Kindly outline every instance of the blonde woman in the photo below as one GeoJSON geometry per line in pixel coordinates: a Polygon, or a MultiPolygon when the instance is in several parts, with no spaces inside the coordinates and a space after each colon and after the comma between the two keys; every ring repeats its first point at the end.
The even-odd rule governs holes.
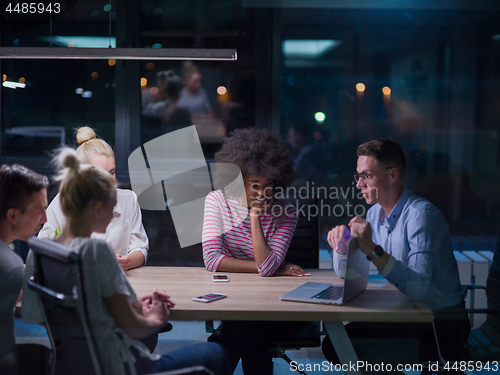
{"type": "MultiPolygon", "coordinates": [[[[142,217],[135,193],[129,190],[116,189],[117,195],[117,203],[113,211],[113,217],[105,232],[101,233],[93,233],[90,237],[101,239],[110,244],[123,271],[141,266],[146,263],[149,247],[149,243],[147,235],[142,224],[142,217]]],[[[109,172],[115,179],[115,159],[113,149],[103,140],[98,138],[92,128],[86,126],[78,129],[76,137],[77,141],[80,145],[76,151],[79,157],[84,163],[98,166],[109,172]]],[[[59,193],[52,201],[47,209],[47,221],[38,235],[39,238],[57,236],[66,224],[60,201],[59,193]]]]}
{"type": "MultiPolygon", "coordinates": [[[[194,365],[203,365],[218,374],[230,374],[225,350],[219,344],[205,343],[183,347],[160,356],[152,355],[149,351],[138,339],[146,337],[156,332],[165,325],[174,304],[165,293],[154,290],[152,294],[137,297],[120,267],[111,248],[106,242],[91,237],[92,233],[104,233],[114,214],[114,208],[117,202],[116,179],[105,170],[97,166],[81,164],[75,151],[67,147],[57,156],[56,160],[62,170],[58,177],[61,181],[59,191],[61,207],[67,221],[61,233],[55,240],[67,247],[80,250],[82,255],[82,265],[85,295],[91,328],[97,343],[105,374],[116,375],[128,374],[132,375],[171,370],[194,365]]],[[[27,259],[22,310],[22,320],[32,323],[40,323],[42,319],[41,311],[33,292],[26,287],[26,282],[33,273],[33,259],[30,252],[27,259]]]]}

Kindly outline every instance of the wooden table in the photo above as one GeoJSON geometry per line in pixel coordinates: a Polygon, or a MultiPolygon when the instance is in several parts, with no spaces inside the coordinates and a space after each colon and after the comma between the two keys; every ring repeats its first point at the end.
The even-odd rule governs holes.
{"type": "MultiPolygon", "coordinates": [[[[137,294],[150,293],[152,289],[165,290],[176,304],[169,317],[173,320],[252,320],[275,321],[323,321],[327,331],[342,363],[357,362],[357,357],[341,321],[390,322],[433,322],[433,312],[422,302],[414,302],[390,284],[380,288],[369,286],[366,291],[345,305],[339,306],[281,301],[279,297],[308,281],[335,283],[341,284],[342,280],[337,278],[332,270],[309,270],[313,275],[306,278],[284,277],[262,277],[256,274],[228,273],[230,282],[212,282],[212,273],[201,267],[143,267],[126,272],[129,280],[137,294]],[[229,297],[210,303],[193,302],[191,298],[211,292],[225,293],[229,297]]],[[[359,371],[346,371],[346,374],[359,374],[359,371]]]]}

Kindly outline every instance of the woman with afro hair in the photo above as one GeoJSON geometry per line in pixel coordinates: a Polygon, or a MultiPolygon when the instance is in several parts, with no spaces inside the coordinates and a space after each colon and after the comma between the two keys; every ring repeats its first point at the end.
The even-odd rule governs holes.
{"type": "MultiPolygon", "coordinates": [[[[240,168],[244,182],[245,194],[238,197],[226,189],[213,191],[206,197],[202,241],[204,262],[207,269],[213,271],[258,273],[262,276],[282,275],[287,276],[309,276],[301,267],[284,261],[289,246],[297,224],[298,217],[296,208],[283,199],[273,197],[273,190],[278,187],[285,188],[294,177],[292,158],[284,142],[266,129],[245,128],[236,130],[225,139],[220,151],[215,156],[217,169],[215,175],[224,174],[224,165],[232,164],[240,168]]],[[[244,375],[256,374],[261,375],[269,373],[270,369],[266,360],[267,342],[281,332],[300,329],[303,324],[294,322],[251,322],[225,321],[209,339],[224,345],[230,357],[233,370],[237,365],[241,356],[244,375]]]]}

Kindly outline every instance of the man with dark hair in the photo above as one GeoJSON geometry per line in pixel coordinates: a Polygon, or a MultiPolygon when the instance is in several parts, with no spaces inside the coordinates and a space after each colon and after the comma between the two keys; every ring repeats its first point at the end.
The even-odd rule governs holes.
{"type": "MultiPolygon", "coordinates": [[[[435,317],[434,323],[436,328],[440,351],[445,359],[457,359],[467,339],[470,329],[470,324],[465,309],[464,299],[467,293],[466,289],[460,285],[457,264],[452,251],[448,225],[443,215],[434,205],[406,189],[403,183],[406,161],[403,150],[397,142],[387,139],[378,139],[360,145],[357,150],[357,172],[354,176],[358,188],[368,204],[373,205],[367,213],[366,220],[360,217],[355,217],[349,222],[350,231],[344,226],[337,226],[328,233],[328,241],[334,250],[334,268],[340,277],[345,276],[346,248],[340,244],[345,243],[350,236],[357,237],[359,246],[386,279],[413,300],[424,301],[434,311],[435,317]]],[[[437,350],[431,324],[383,323],[355,323],[345,326],[349,335],[364,337],[390,337],[411,336],[411,332],[418,332],[421,340],[421,360],[438,360],[437,350]]],[[[329,339],[323,342],[323,350],[327,358],[336,358],[329,339]]],[[[392,351],[388,347],[386,353],[393,359],[402,359],[402,350],[392,351]]]]}
{"type": "Polygon", "coordinates": [[[15,165],[4,165],[0,167],[0,373],[5,374],[16,373],[16,363],[13,313],[15,304],[20,294],[24,270],[24,262],[8,245],[17,239],[25,241],[30,237],[36,235],[40,229],[42,224],[46,222],[47,192],[48,182],[47,178],[38,174],[23,166],[15,165]]]}

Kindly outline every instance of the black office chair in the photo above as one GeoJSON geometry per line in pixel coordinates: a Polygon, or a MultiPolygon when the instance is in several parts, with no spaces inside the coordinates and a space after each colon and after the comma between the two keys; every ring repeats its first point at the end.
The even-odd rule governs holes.
{"type": "MultiPolygon", "coordinates": [[[[305,198],[301,198],[294,188],[295,194],[289,194],[283,198],[287,200],[298,209],[304,207],[299,213],[298,223],[288,250],[285,261],[301,266],[303,268],[311,268],[315,269],[319,268],[319,215],[307,217],[309,212],[319,212],[315,210],[308,211],[309,206],[313,205],[319,209],[318,204],[318,198],[308,193],[305,198]]],[[[287,350],[296,350],[308,347],[319,347],[321,344],[321,331],[320,322],[310,322],[298,332],[295,330],[291,332],[284,332],[274,341],[270,343],[268,351],[268,360],[272,369],[273,364],[273,358],[281,358],[291,365],[292,361],[285,352],[287,350]]],[[[305,374],[302,370],[297,372],[305,374]]]]}
{"type": "Polygon", "coordinates": [[[44,316],[43,317],[53,351],[52,358],[52,375],[65,374],[103,374],[102,366],[98,353],[96,343],[90,330],[83,290],[83,284],[81,264],[81,253],[53,241],[44,240],[33,237],[28,240],[28,245],[34,254],[35,262],[34,274],[28,282],[28,287],[38,294],[44,316]]]}

